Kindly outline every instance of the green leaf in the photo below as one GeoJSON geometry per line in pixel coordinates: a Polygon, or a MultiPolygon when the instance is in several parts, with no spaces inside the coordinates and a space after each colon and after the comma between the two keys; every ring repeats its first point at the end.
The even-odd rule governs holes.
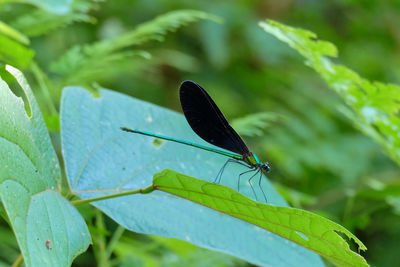
{"type": "Polygon", "coordinates": [[[141,24],[137,28],[122,35],[114,39],[100,41],[93,44],[82,46],[76,46],[72,48],[57,61],[51,65],[51,70],[63,76],[65,84],[88,82],[92,82],[102,75],[106,75],[110,72],[109,68],[110,64],[123,61],[135,56],[140,56],[145,58],[149,58],[150,54],[144,51],[139,50],[127,51],[124,49],[142,44],[149,41],[162,41],[167,33],[176,31],[179,28],[193,22],[203,19],[218,21],[218,18],[204,12],[193,10],[180,10],[167,13],[160,16],[151,21],[141,24]]]}
{"type": "Polygon", "coordinates": [[[32,50],[4,35],[0,34],[0,61],[8,64],[12,64],[21,68],[26,68],[33,58],[34,54],[33,50],[32,50]]]}
{"type": "Polygon", "coordinates": [[[155,175],[153,184],[155,189],[170,193],[192,201],[242,220],[274,233],[296,243],[317,253],[329,260],[337,266],[369,266],[361,256],[350,249],[348,244],[337,232],[342,233],[356,242],[360,250],[366,250],[365,245],[345,228],[325,218],[307,211],[298,209],[262,204],[249,199],[229,188],[199,180],[186,175],[169,170],[165,170],[155,175]]]}
{"type": "Polygon", "coordinates": [[[386,199],[389,197],[400,197],[400,183],[396,180],[390,183],[385,183],[381,181],[373,179],[370,179],[365,182],[369,185],[369,188],[364,188],[357,191],[356,194],[357,197],[372,199],[386,199]]]}
{"type": "Polygon", "coordinates": [[[82,231],[71,234],[67,228],[74,224],[76,229],[87,229],[82,219],[77,219],[73,213],[71,205],[54,192],[46,193],[48,189],[60,191],[61,176],[58,161],[37,103],[27,82],[21,72],[10,66],[5,68],[14,76],[26,95],[29,107],[28,115],[25,110],[24,103],[21,98],[15,96],[4,81],[0,79],[0,197],[6,213],[16,236],[25,261],[26,266],[54,266],[46,261],[53,258],[54,253],[63,254],[64,258],[61,262],[71,262],[78,252],[81,252],[83,247],[87,247],[90,240],[89,236],[81,236],[82,231]],[[42,254],[38,253],[36,246],[44,246],[47,239],[51,240],[59,249],[44,259],[42,254]],[[54,228],[54,222],[67,216],[71,221],[65,220],[65,225],[59,224],[54,228]],[[59,233],[69,233],[71,239],[68,243],[59,233]],[[30,227],[34,227],[35,231],[33,233],[30,227]],[[38,244],[38,240],[45,242],[38,244]],[[43,236],[44,231],[48,234],[43,236]],[[43,201],[48,205],[45,207],[43,201]],[[56,209],[53,205],[58,205],[56,209]]]}
{"type": "MultiPolygon", "coordinates": [[[[100,96],[95,98],[88,91],[78,87],[67,87],[63,92],[60,115],[62,144],[67,176],[72,191],[82,198],[86,199],[138,189],[150,185],[154,174],[164,169],[171,169],[207,181],[213,181],[227,158],[221,155],[171,142],[163,142],[147,136],[131,134],[120,130],[121,126],[139,129],[194,142],[200,144],[210,146],[193,132],[182,114],[108,90],[100,90],[100,96]]],[[[149,194],[138,194],[94,202],[92,203],[125,228],[137,232],[175,238],[187,241],[198,246],[230,254],[255,264],[264,266],[273,265],[298,266],[298,262],[302,262],[306,266],[323,266],[322,261],[318,255],[278,236],[230,216],[163,192],[156,191],[149,194]]],[[[226,168],[221,183],[235,189],[237,188],[238,174],[248,169],[238,164],[232,164],[226,168]]],[[[282,206],[286,204],[273,188],[267,179],[263,178],[261,185],[266,193],[269,203],[282,206]]],[[[251,188],[247,182],[250,176],[241,178],[240,192],[254,198],[251,188]]],[[[255,181],[255,189],[259,200],[264,199],[255,181]]]]}
{"type": "Polygon", "coordinates": [[[0,34],[3,34],[25,45],[29,45],[30,41],[26,36],[9,26],[1,21],[0,22],[0,34]]]}
{"type": "Polygon", "coordinates": [[[271,20],[258,23],[265,31],[273,35],[300,53],[306,60],[306,64],[315,70],[326,81],[328,85],[340,95],[345,101],[349,108],[342,110],[354,123],[357,127],[384,147],[393,160],[400,164],[400,117],[397,115],[400,110],[400,87],[393,84],[384,84],[380,82],[372,82],[361,77],[358,74],[344,66],[332,63],[328,57],[337,57],[337,50],[335,46],[329,42],[318,40],[316,34],[305,30],[287,26],[271,20]]]}
{"type": "Polygon", "coordinates": [[[400,215],[400,197],[391,197],[393,196],[386,198],[386,202],[393,207],[393,211],[396,215],[400,215]]]}

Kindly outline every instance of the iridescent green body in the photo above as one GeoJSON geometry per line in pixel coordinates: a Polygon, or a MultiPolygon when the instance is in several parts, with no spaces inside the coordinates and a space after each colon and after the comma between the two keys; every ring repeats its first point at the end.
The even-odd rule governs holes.
{"type": "Polygon", "coordinates": [[[236,153],[209,147],[201,145],[191,142],[170,137],[165,136],[144,131],[122,127],[121,129],[127,132],[137,133],[140,134],[161,139],[175,142],[191,146],[219,154],[243,161],[252,167],[261,167],[267,171],[270,169],[268,163],[262,164],[258,158],[254,153],[250,152],[250,154],[245,155],[241,155],[236,153]]]}

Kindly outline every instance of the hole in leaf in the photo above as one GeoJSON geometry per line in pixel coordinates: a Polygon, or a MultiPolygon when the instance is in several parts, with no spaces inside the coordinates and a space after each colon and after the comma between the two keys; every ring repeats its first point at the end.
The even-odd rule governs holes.
{"type": "Polygon", "coordinates": [[[296,231],[296,233],[304,239],[308,241],[309,239],[307,236],[300,232],[296,231]]]}
{"type": "Polygon", "coordinates": [[[349,244],[350,248],[354,251],[360,251],[359,249],[359,245],[351,238],[344,233],[343,233],[339,231],[334,230],[335,233],[337,234],[344,240],[349,244]]]}
{"type": "Polygon", "coordinates": [[[25,93],[25,92],[13,76],[7,71],[6,71],[3,66],[0,70],[0,74],[2,78],[8,85],[13,94],[17,97],[21,98],[23,102],[24,106],[26,112],[28,117],[31,118],[32,111],[31,110],[30,104],[25,93]]]}

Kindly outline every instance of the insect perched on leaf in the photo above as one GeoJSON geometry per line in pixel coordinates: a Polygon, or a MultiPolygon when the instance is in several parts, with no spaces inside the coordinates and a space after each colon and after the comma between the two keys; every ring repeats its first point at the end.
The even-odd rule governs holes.
{"type": "Polygon", "coordinates": [[[267,203],[267,199],[261,185],[261,180],[263,172],[267,172],[271,169],[268,162],[262,163],[254,153],[250,151],[242,139],[235,130],[231,127],[218,107],[206,91],[199,85],[192,81],[184,81],[180,87],[180,100],[183,112],[189,124],[195,133],[204,140],[211,144],[229,151],[221,150],[174,138],[125,127],[120,128],[127,132],[136,133],[179,143],[195,147],[230,157],[218,173],[214,182],[220,182],[224,170],[228,163],[234,162],[250,168],[239,175],[238,184],[238,192],[241,176],[247,173],[255,172],[249,179],[249,183],[255,196],[256,196],[251,180],[259,174],[259,186],[267,203]]]}

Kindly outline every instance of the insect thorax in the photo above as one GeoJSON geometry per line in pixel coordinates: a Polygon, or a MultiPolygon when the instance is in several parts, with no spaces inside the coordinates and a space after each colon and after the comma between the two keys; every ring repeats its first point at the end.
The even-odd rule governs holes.
{"type": "Polygon", "coordinates": [[[261,163],[258,158],[254,153],[250,152],[248,155],[244,155],[243,157],[243,161],[244,161],[248,164],[252,166],[261,164],[261,163]]]}

